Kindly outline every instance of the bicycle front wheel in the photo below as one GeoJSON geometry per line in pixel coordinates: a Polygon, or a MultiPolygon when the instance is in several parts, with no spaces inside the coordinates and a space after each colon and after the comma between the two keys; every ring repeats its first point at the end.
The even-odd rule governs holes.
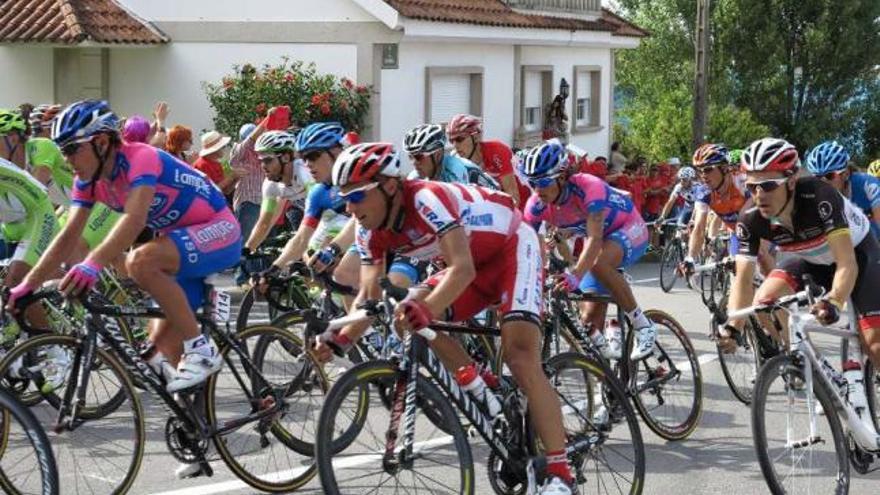
{"type": "Polygon", "coordinates": [[[814,372],[812,398],[807,395],[803,366],[789,355],[780,355],[767,361],[761,369],[755,387],[751,413],[754,444],[761,469],[770,490],[774,495],[799,493],[848,494],[850,477],[847,445],[840,421],[828,392],[814,372]],[[823,407],[825,414],[821,414],[817,407],[823,407]],[[811,424],[817,428],[811,432],[811,424]]]}
{"type": "Polygon", "coordinates": [[[474,494],[474,471],[470,448],[455,411],[447,398],[429,380],[418,376],[416,395],[436,409],[445,423],[438,427],[419,407],[415,408],[415,442],[410,456],[403,447],[405,415],[401,401],[404,395],[399,387],[405,386],[395,365],[387,361],[373,361],[357,365],[342,376],[327,396],[318,424],[315,460],[325,494],[361,494],[366,489],[381,493],[474,494]],[[351,424],[363,424],[354,440],[340,441],[340,437],[349,433],[351,424]],[[384,405],[382,395],[387,390],[392,391],[393,405],[390,409],[384,405]],[[392,454],[386,458],[386,443],[393,438],[397,442],[392,454]]]}
{"type": "Polygon", "coordinates": [[[661,289],[667,293],[671,291],[679,277],[677,270],[678,265],[683,259],[683,254],[680,242],[676,240],[671,240],[664,248],[661,256],[660,271],[660,281],[661,289]]]}
{"type": "Polygon", "coordinates": [[[59,491],[58,472],[48,437],[37,419],[30,410],[6,390],[0,388],[0,486],[6,494],[39,495],[57,495],[59,491]]]}
{"type": "MultiPolygon", "coordinates": [[[[725,352],[720,345],[716,347],[724,378],[734,396],[745,405],[751,404],[754,385],[760,366],[759,351],[754,332],[764,330],[754,327],[750,318],[738,336],[736,349],[732,352],[725,352]]],[[[714,316],[710,321],[710,326],[715,327],[714,316]]]]}

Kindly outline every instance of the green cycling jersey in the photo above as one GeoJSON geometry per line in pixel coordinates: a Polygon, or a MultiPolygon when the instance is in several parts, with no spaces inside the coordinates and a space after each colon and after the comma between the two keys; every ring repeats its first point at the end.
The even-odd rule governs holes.
{"type": "Polygon", "coordinates": [[[12,260],[26,262],[33,267],[48,247],[58,229],[58,225],[53,206],[46,188],[26,172],[7,160],[0,158],[0,221],[3,225],[4,236],[7,240],[18,243],[12,260]]]}
{"type": "Polygon", "coordinates": [[[70,206],[70,195],[73,185],[73,174],[57,146],[48,138],[31,138],[26,141],[25,150],[27,170],[33,174],[35,169],[41,167],[46,167],[50,170],[51,176],[50,182],[46,184],[51,202],[57,206],[70,206]]]}

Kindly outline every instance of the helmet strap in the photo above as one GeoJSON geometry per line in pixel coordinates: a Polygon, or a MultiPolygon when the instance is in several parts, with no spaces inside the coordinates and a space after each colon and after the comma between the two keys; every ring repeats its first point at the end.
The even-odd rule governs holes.
{"type": "MultiPolygon", "coordinates": [[[[7,159],[14,162],[14,157],[18,149],[21,144],[21,138],[14,146],[10,143],[8,135],[3,135],[4,142],[9,152],[7,159]]],[[[21,134],[18,135],[21,136],[21,134]]]]}
{"type": "Polygon", "coordinates": [[[713,189],[713,192],[719,192],[723,188],[724,188],[731,176],[727,171],[726,167],[719,167],[719,171],[721,172],[722,176],[722,180],[718,187],[713,189]]]}
{"type": "Polygon", "coordinates": [[[476,153],[478,148],[478,143],[476,142],[475,135],[470,135],[469,137],[471,141],[472,145],[472,149],[467,159],[471,160],[476,153]]]}
{"type": "Polygon", "coordinates": [[[91,180],[92,193],[94,194],[94,192],[97,182],[101,177],[104,170],[105,164],[111,153],[111,147],[109,144],[104,153],[101,153],[93,138],[89,143],[92,149],[94,155],[98,160],[99,164],[97,169],[91,180]]]}
{"type": "Polygon", "coordinates": [[[389,229],[395,231],[400,231],[403,223],[403,208],[399,208],[392,222],[391,217],[392,210],[394,206],[393,201],[394,197],[398,195],[400,191],[390,194],[384,189],[384,184],[380,184],[379,188],[378,188],[383,195],[386,207],[386,212],[381,224],[385,229],[389,229]]]}
{"type": "Polygon", "coordinates": [[[440,160],[437,160],[436,155],[436,150],[431,153],[431,160],[434,167],[434,171],[433,176],[428,179],[430,180],[437,180],[439,179],[442,166],[442,154],[440,160]]]}
{"type": "Polygon", "coordinates": [[[789,188],[787,182],[785,185],[786,196],[786,200],[784,204],[777,213],[777,214],[772,216],[771,218],[777,219],[781,217],[782,213],[785,211],[789,204],[793,195],[789,188]]]}
{"type": "Polygon", "coordinates": [[[567,198],[566,190],[565,186],[565,182],[567,182],[567,178],[561,175],[556,178],[556,182],[558,189],[557,197],[553,201],[554,204],[560,204],[564,202],[567,198]]]}

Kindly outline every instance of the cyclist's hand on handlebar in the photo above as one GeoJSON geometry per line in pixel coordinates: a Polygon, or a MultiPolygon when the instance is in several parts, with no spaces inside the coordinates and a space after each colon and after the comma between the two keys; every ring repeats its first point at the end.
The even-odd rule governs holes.
{"type": "Polygon", "coordinates": [[[811,307],[810,311],[816,318],[819,323],[823,325],[829,325],[839,321],[841,308],[836,301],[829,298],[824,298],[815,302],[811,307]]]}
{"type": "Polygon", "coordinates": [[[19,310],[16,306],[17,301],[24,297],[33,293],[35,289],[34,287],[24,282],[22,282],[9,291],[6,303],[6,310],[13,314],[17,314],[19,310]]]}
{"type": "Polygon", "coordinates": [[[421,330],[429,325],[433,318],[430,309],[424,301],[415,299],[410,299],[399,304],[395,310],[395,320],[397,327],[404,330],[415,331],[421,330]]]}
{"type": "Polygon", "coordinates": [[[73,297],[78,296],[89,291],[97,284],[103,267],[99,264],[91,260],[86,260],[73,266],[62,279],[59,288],[64,295],[68,297],[73,297]]]}
{"type": "Polygon", "coordinates": [[[577,289],[579,285],[579,278],[569,271],[565,271],[564,273],[554,276],[554,290],[567,293],[571,292],[577,289]]]}
{"type": "Polygon", "coordinates": [[[678,270],[681,276],[686,277],[691,276],[694,272],[695,264],[694,259],[688,256],[678,265],[678,270]]]}
{"type": "Polygon", "coordinates": [[[343,334],[338,330],[329,330],[319,335],[313,349],[316,360],[322,363],[332,360],[334,354],[344,355],[352,347],[353,343],[349,337],[343,334]]]}
{"type": "Polygon", "coordinates": [[[260,294],[265,294],[268,290],[270,280],[274,275],[278,274],[282,270],[278,266],[273,264],[267,269],[257,274],[254,278],[254,286],[260,294]]]}
{"type": "Polygon", "coordinates": [[[340,260],[341,248],[335,244],[331,244],[313,255],[308,262],[308,266],[312,268],[317,273],[321,273],[327,270],[330,270],[336,266],[340,260]]]}

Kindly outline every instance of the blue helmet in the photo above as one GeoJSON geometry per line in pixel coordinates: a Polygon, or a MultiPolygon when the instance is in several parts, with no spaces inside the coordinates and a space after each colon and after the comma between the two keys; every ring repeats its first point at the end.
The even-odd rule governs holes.
{"type": "Polygon", "coordinates": [[[322,122],[308,125],[298,134],[296,144],[296,151],[303,153],[313,150],[324,150],[341,145],[345,132],[344,128],[338,122],[322,122]]]}
{"type": "Polygon", "coordinates": [[[828,174],[828,173],[841,171],[847,168],[850,156],[844,147],[835,141],[828,141],[815,146],[809,153],[806,160],[806,167],[811,174],[818,176],[828,174]]]}
{"type": "Polygon", "coordinates": [[[556,176],[567,170],[569,164],[567,151],[564,145],[556,141],[548,141],[529,150],[519,164],[519,171],[526,177],[530,179],[535,179],[556,176]]]}
{"type": "Polygon", "coordinates": [[[239,140],[242,141],[246,140],[250,135],[256,128],[256,125],[252,123],[249,123],[242,125],[239,131],[239,140]]]}
{"type": "Polygon", "coordinates": [[[53,140],[60,148],[72,142],[89,138],[100,133],[119,132],[119,119],[112,111],[106,101],[98,100],[84,100],[72,104],[54,119],[51,131],[51,136],[53,140]]]}

